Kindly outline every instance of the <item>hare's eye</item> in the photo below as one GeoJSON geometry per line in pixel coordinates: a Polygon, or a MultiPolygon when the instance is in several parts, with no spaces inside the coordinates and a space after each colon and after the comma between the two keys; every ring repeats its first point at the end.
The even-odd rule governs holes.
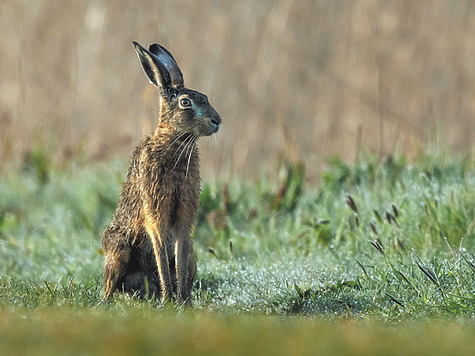
{"type": "Polygon", "coordinates": [[[180,104],[181,106],[187,108],[185,107],[190,107],[192,105],[191,100],[187,98],[184,98],[180,100],[180,104]]]}

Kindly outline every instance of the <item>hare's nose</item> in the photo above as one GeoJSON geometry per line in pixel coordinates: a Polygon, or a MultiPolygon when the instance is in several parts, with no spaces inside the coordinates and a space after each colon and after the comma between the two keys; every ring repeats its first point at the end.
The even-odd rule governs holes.
{"type": "Polygon", "coordinates": [[[215,117],[211,118],[211,123],[217,126],[219,126],[221,124],[221,120],[220,117],[215,117]]]}
{"type": "Polygon", "coordinates": [[[218,116],[217,116],[210,118],[211,125],[214,127],[214,133],[217,133],[219,131],[221,122],[221,118],[218,116]]]}

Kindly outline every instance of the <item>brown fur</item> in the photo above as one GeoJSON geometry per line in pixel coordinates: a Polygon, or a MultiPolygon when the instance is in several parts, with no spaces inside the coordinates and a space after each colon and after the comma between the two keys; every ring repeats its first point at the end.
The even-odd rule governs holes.
{"type": "Polygon", "coordinates": [[[102,240],[105,257],[104,274],[105,281],[104,292],[104,299],[108,299],[115,291],[137,294],[141,297],[156,295],[160,295],[163,301],[172,300],[176,293],[176,301],[190,303],[190,294],[196,270],[196,265],[190,233],[198,207],[200,190],[199,157],[196,141],[201,136],[209,135],[218,131],[221,120],[204,95],[198,92],[184,88],[180,72],[170,53],[162,47],[159,56],[155,56],[152,45],[149,52],[139,45],[134,43],[147,75],[160,92],[161,99],[159,123],[153,135],[144,139],[132,155],[126,181],[122,187],[119,204],[112,221],[105,231],[102,240]],[[193,103],[191,108],[182,108],[181,101],[184,97],[193,103]],[[172,79],[167,81],[167,72],[172,79]]]}

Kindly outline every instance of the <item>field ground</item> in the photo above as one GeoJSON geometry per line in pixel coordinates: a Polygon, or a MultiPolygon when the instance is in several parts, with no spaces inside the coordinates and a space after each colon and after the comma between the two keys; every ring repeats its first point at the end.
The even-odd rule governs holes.
{"type": "Polygon", "coordinates": [[[53,309],[17,312],[7,311],[0,312],[0,354],[13,355],[24,353],[58,355],[83,354],[96,355],[168,354],[179,355],[195,354],[218,355],[239,355],[248,354],[291,355],[308,354],[337,355],[341,354],[356,355],[473,355],[475,344],[475,328],[473,323],[435,321],[392,325],[351,320],[331,321],[319,319],[285,318],[199,312],[186,312],[178,315],[171,313],[144,308],[123,310],[101,311],[91,309],[79,311],[53,309]]]}
{"type": "Polygon", "coordinates": [[[265,351],[276,354],[321,353],[382,354],[469,354],[475,348],[475,175],[473,159],[451,156],[440,150],[433,150],[410,162],[397,155],[382,160],[368,154],[350,167],[337,159],[329,162],[318,187],[307,186],[302,166],[282,163],[277,179],[204,183],[197,225],[193,233],[198,264],[198,272],[193,291],[194,310],[176,311],[170,306],[162,306],[153,299],[145,301],[119,295],[106,305],[100,305],[102,286],[102,266],[101,233],[113,214],[126,168],[125,162],[115,161],[108,165],[58,167],[51,165],[41,152],[35,152],[19,169],[0,176],[0,349],[0,353],[19,354],[29,351],[48,354],[113,353],[169,351],[217,354],[231,349],[237,354],[265,351]]]}

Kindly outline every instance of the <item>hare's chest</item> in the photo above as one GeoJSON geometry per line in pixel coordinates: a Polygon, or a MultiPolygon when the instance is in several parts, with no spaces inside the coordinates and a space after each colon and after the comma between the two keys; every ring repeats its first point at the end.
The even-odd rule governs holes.
{"type": "Polygon", "coordinates": [[[189,176],[185,178],[180,175],[175,175],[171,174],[165,178],[163,184],[166,180],[166,189],[163,185],[165,195],[163,201],[168,203],[167,209],[170,213],[170,226],[178,225],[191,225],[194,220],[199,204],[199,195],[200,193],[199,180],[189,176]]]}

